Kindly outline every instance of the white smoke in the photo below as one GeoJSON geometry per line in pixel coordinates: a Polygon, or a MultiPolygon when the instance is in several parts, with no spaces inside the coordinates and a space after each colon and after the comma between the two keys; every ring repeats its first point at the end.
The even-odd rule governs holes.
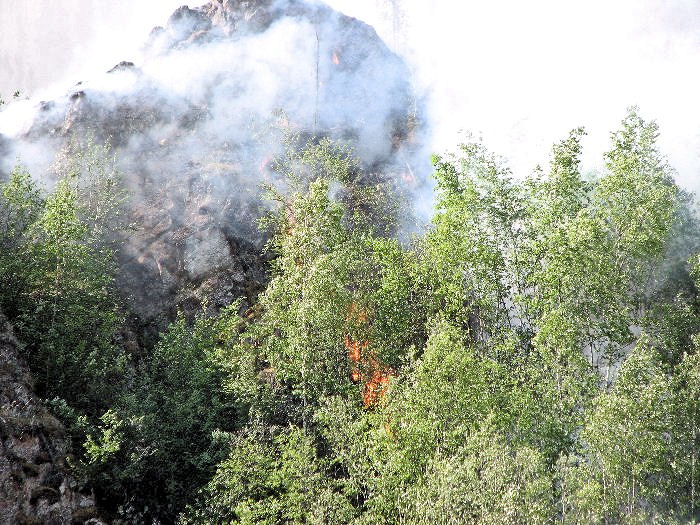
{"type": "Polygon", "coordinates": [[[7,100],[16,89],[27,95],[48,99],[53,98],[51,91],[61,90],[102,70],[108,65],[123,60],[139,61],[142,46],[152,28],[163,23],[174,9],[182,5],[183,0],[160,0],[145,2],[138,0],[121,0],[117,2],[100,0],[66,0],[54,1],[0,0],[0,94],[7,100]]]}
{"type": "Polygon", "coordinates": [[[249,283],[262,281],[260,256],[263,240],[255,221],[266,210],[260,187],[265,182],[279,183],[271,165],[285,153],[284,135],[328,136],[353,147],[369,179],[402,186],[401,190],[423,196],[429,153],[422,150],[421,105],[413,93],[410,72],[402,60],[390,51],[369,25],[344,16],[322,4],[303,0],[261,0],[238,2],[215,0],[196,10],[180,7],[152,32],[135,63],[104,63],[80,82],[61,86],[48,95],[12,103],[0,113],[0,172],[8,172],[18,159],[36,176],[48,173],[45,184],[51,185],[51,173],[47,171],[55,155],[69,138],[93,133],[98,141],[109,139],[115,149],[130,190],[130,218],[141,227],[120,252],[122,288],[133,294],[131,309],[146,319],[161,316],[162,309],[187,299],[191,286],[214,286],[216,304],[223,306],[241,294],[251,295],[249,283]]]}
{"type": "Polygon", "coordinates": [[[583,125],[589,133],[584,143],[584,169],[601,169],[601,155],[609,146],[609,133],[617,127],[628,106],[638,105],[644,118],[657,120],[661,130],[660,146],[678,172],[678,182],[692,189],[700,189],[700,104],[696,103],[700,86],[700,2],[689,0],[666,2],[662,0],[590,0],[585,2],[498,0],[488,2],[439,0],[428,2],[417,0],[328,0],[332,6],[368,22],[411,64],[419,85],[432,95],[428,112],[435,129],[432,149],[438,152],[455,147],[461,128],[482,136],[488,147],[507,158],[519,176],[528,174],[536,164],[546,162],[553,142],[563,139],[570,129],[583,125]]]}
{"type": "MultiPolygon", "coordinates": [[[[132,133],[131,146],[143,148],[145,139],[168,141],[167,133],[178,133],[179,142],[199,143],[199,149],[192,149],[193,158],[207,149],[208,141],[242,144],[250,140],[251,124],[264,122],[277,112],[283,112],[292,127],[301,130],[336,132],[339,138],[351,133],[357,152],[368,167],[395,154],[396,144],[392,134],[412,104],[409,73],[401,61],[388,51],[369,27],[348,20],[316,5],[314,17],[284,16],[262,32],[244,30],[230,38],[216,33],[226,29],[212,28],[211,36],[195,43],[177,42],[183,37],[196,36],[195,20],[173,21],[167,29],[152,39],[145,52],[140,52],[136,67],[104,73],[115,62],[103,63],[78,86],[67,92],[64,85],[49,92],[37,90],[41,98],[51,99],[50,105],[39,103],[39,96],[12,104],[0,114],[0,133],[9,137],[27,136],[27,140],[15,142],[13,154],[5,157],[5,170],[19,157],[36,172],[44,171],[46,159],[33,154],[38,140],[65,131],[72,114],[78,118],[115,120],[133,118],[143,120],[143,115],[120,115],[126,110],[147,108],[158,122],[132,133]],[[195,109],[208,116],[198,128],[199,137],[183,138],[174,120],[195,109]]],[[[298,3],[277,2],[276,10],[292,9],[298,3]]],[[[137,158],[142,151],[132,150],[125,157],[137,158]]]]}
{"type": "MultiPolygon", "coordinates": [[[[461,129],[481,135],[491,149],[507,157],[517,174],[527,174],[536,164],[546,162],[552,143],[564,137],[570,128],[585,125],[589,133],[585,141],[584,169],[600,169],[601,153],[607,148],[609,132],[615,129],[628,106],[638,104],[644,116],[658,121],[661,127],[660,145],[678,171],[679,182],[696,190],[700,176],[700,105],[695,101],[700,88],[700,4],[694,0],[679,0],[670,4],[659,0],[622,0],[614,3],[597,0],[575,4],[550,0],[530,4],[512,0],[469,2],[400,0],[327,0],[330,6],[370,23],[390,46],[410,63],[420,91],[431,94],[429,112],[434,134],[429,149],[438,152],[455,147],[461,129]]],[[[129,0],[117,4],[86,0],[61,0],[38,10],[22,0],[0,0],[0,82],[5,96],[14,88],[28,88],[32,94],[63,78],[62,86],[95,76],[78,74],[79,70],[101,71],[122,58],[139,60],[139,49],[150,27],[161,23],[181,1],[160,0],[144,4],[129,0]],[[19,69],[43,72],[46,78],[24,79],[19,69]]]]}
{"type": "MultiPolygon", "coordinates": [[[[584,143],[584,169],[599,169],[610,131],[616,129],[628,106],[638,104],[644,117],[658,120],[661,127],[661,147],[678,171],[681,184],[697,189],[700,164],[700,104],[695,103],[700,87],[700,38],[697,33],[699,4],[693,0],[681,0],[672,5],[656,0],[591,1],[577,4],[555,0],[474,2],[399,0],[327,0],[331,6],[368,22],[409,65],[410,70],[377,39],[373,29],[324,10],[310,1],[318,15],[277,17],[264,31],[246,29],[246,22],[231,34],[221,28],[196,32],[197,21],[186,16],[153,36],[144,48],[151,27],[164,24],[179,1],[105,3],[97,0],[60,0],[38,12],[21,0],[0,0],[0,77],[5,95],[14,88],[27,88],[33,98],[8,105],[0,114],[0,172],[7,172],[19,157],[36,176],[46,169],[68,134],[93,124],[112,137],[135,196],[134,209],[146,232],[131,242],[123,270],[135,294],[132,308],[146,318],[180,292],[184,275],[197,282],[221,261],[229,262],[229,295],[214,299],[222,306],[243,293],[250,281],[262,281],[257,263],[260,237],[253,220],[260,212],[259,184],[275,177],[268,164],[283,148],[270,123],[300,132],[321,132],[353,143],[368,171],[389,173],[395,180],[418,181],[412,188],[424,220],[431,210],[429,153],[455,148],[461,128],[481,135],[489,148],[508,159],[517,176],[527,175],[537,163],[546,163],[553,143],[581,124],[590,132],[584,143]],[[105,73],[119,60],[132,60],[136,65],[105,73]],[[411,130],[412,117],[423,126],[411,130]]],[[[253,5],[256,1],[221,0],[220,5],[253,5]]],[[[277,7],[300,6],[300,2],[277,0],[277,7]]],[[[254,26],[257,10],[248,11],[254,26]]]]}
{"type": "MultiPolygon", "coordinates": [[[[411,63],[421,86],[432,94],[432,114],[436,135],[431,149],[441,151],[454,146],[460,128],[480,134],[491,148],[509,158],[516,171],[527,173],[537,163],[545,161],[552,143],[565,135],[568,129],[584,124],[588,130],[585,166],[596,167],[608,141],[608,133],[617,126],[627,106],[637,104],[646,117],[656,119],[661,126],[661,144],[685,185],[696,188],[700,173],[700,107],[695,100],[700,89],[700,5],[696,0],[633,0],[580,2],[500,0],[489,2],[439,0],[424,2],[417,0],[328,0],[329,5],[374,26],[386,42],[411,63]]],[[[41,9],[24,0],[0,0],[0,92],[6,96],[19,87],[33,94],[58,81],[73,83],[122,59],[138,61],[138,49],[151,27],[160,24],[184,0],[171,0],[103,2],[99,0],[65,0],[42,3],[41,9]]]]}

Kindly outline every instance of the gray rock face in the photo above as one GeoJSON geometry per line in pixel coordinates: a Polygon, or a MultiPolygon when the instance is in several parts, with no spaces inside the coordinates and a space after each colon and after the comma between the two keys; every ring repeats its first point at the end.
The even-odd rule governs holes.
{"type": "Polygon", "coordinates": [[[95,504],[91,495],[82,493],[78,484],[67,470],[65,463],[68,445],[61,425],[46,409],[33,393],[31,376],[20,358],[21,348],[4,316],[0,311],[0,524],[50,524],[97,523],[95,504]]]}
{"type": "Polygon", "coordinates": [[[185,243],[184,258],[185,270],[189,278],[194,281],[198,281],[211,272],[216,270],[225,268],[230,265],[231,256],[228,243],[223,235],[220,231],[215,231],[211,233],[206,231],[199,235],[195,235],[188,237],[185,243]]]}

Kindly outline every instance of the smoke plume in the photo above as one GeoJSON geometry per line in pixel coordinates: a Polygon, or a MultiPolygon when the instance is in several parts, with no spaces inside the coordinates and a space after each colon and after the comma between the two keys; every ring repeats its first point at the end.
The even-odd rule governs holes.
{"type": "Polygon", "coordinates": [[[285,134],[329,137],[352,146],[365,172],[393,178],[419,191],[425,182],[415,176],[429,171],[418,165],[429,157],[422,149],[421,112],[406,64],[388,49],[370,26],[310,0],[213,0],[199,8],[179,7],[164,26],[153,29],[142,51],[143,61],[106,64],[103,73],[92,75],[52,100],[29,100],[11,103],[0,115],[0,172],[7,174],[18,159],[36,176],[47,172],[53,158],[71,137],[92,134],[97,141],[108,140],[114,147],[132,195],[131,212],[140,228],[121,255],[125,283],[139,282],[133,298],[135,311],[148,318],[157,303],[197,302],[203,294],[187,295],[183,289],[206,289],[216,303],[227,304],[237,295],[252,295],[251,284],[265,280],[260,262],[261,237],[254,223],[265,207],[260,196],[261,183],[275,181],[272,160],[283,154],[285,134]]]}

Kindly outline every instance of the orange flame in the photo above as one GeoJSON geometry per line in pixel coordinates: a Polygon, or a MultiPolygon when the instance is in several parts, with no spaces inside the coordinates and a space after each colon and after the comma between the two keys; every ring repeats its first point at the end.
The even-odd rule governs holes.
{"type": "Polygon", "coordinates": [[[385,393],[389,383],[389,379],[396,376],[395,372],[390,368],[382,365],[382,369],[376,370],[373,372],[369,381],[365,383],[363,390],[364,407],[369,407],[377,404],[382,398],[385,393]]]}
{"type": "Polygon", "coordinates": [[[334,51],[332,54],[332,61],[336,66],[339,65],[340,65],[340,59],[338,53],[334,51]]]}
{"type": "MultiPolygon", "coordinates": [[[[351,371],[351,378],[353,382],[364,382],[362,392],[365,409],[374,406],[380,402],[388,386],[390,377],[396,377],[396,372],[390,367],[379,361],[376,355],[369,347],[369,341],[358,341],[346,335],[344,341],[349,359],[354,365],[351,371]]],[[[364,324],[368,322],[367,312],[358,308],[356,304],[352,302],[348,314],[348,321],[354,318],[364,324]]]]}
{"type": "Polygon", "coordinates": [[[348,356],[354,363],[358,364],[360,363],[362,351],[366,349],[368,345],[368,342],[361,343],[357,341],[352,340],[349,336],[345,336],[345,345],[348,352],[348,356]]]}
{"type": "Polygon", "coordinates": [[[406,165],[406,171],[404,171],[401,175],[401,176],[405,183],[413,185],[415,185],[416,181],[416,178],[414,173],[411,167],[407,162],[406,165]]]}

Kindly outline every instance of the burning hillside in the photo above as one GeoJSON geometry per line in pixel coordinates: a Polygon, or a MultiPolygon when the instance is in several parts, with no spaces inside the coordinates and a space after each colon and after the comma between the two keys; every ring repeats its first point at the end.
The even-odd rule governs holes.
{"type": "Polygon", "coordinates": [[[283,153],[285,136],[292,134],[305,138],[327,136],[353,146],[366,171],[394,178],[400,184],[416,184],[410,167],[418,147],[416,107],[408,72],[402,61],[388,50],[371,27],[316,3],[298,0],[212,1],[198,8],[181,7],[174,12],[164,27],[154,28],[145,46],[145,59],[140,65],[122,61],[104,74],[79,83],[62,97],[51,101],[15,103],[0,115],[0,167],[6,174],[18,157],[35,175],[45,171],[55,154],[72,138],[92,134],[97,141],[108,140],[114,147],[131,194],[130,215],[138,227],[122,254],[122,285],[133,297],[133,310],[145,322],[165,320],[176,307],[197,307],[205,293],[218,305],[228,304],[235,296],[254,294],[266,278],[259,254],[263,243],[254,221],[264,210],[260,195],[260,183],[275,182],[274,159],[283,153]]]}
{"type": "Polygon", "coordinates": [[[630,108],[594,175],[583,168],[585,130],[577,127],[552,148],[550,161],[523,178],[479,139],[469,139],[453,154],[432,157],[434,189],[430,225],[404,243],[404,198],[421,189],[421,129],[407,69],[366,25],[309,0],[219,1],[194,9],[181,7],[147,39],[142,60],[120,62],[47,102],[13,101],[0,114],[0,502],[2,523],[299,523],[349,524],[400,523],[700,523],[698,451],[700,440],[700,223],[694,198],[679,187],[658,141],[660,127],[630,108]],[[18,154],[27,168],[10,169],[18,154]]]}

